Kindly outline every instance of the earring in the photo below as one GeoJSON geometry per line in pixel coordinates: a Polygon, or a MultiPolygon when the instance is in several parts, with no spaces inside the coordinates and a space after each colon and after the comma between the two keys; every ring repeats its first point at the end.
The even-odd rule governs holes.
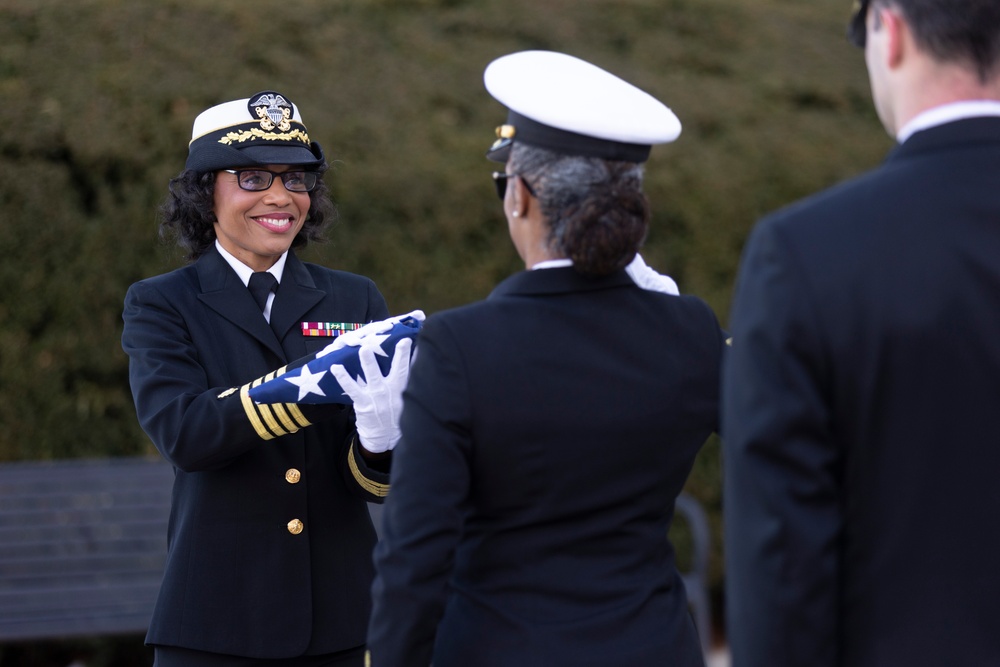
{"type": "Polygon", "coordinates": [[[516,218],[520,216],[520,213],[517,211],[513,211],[511,216],[516,218]]]}

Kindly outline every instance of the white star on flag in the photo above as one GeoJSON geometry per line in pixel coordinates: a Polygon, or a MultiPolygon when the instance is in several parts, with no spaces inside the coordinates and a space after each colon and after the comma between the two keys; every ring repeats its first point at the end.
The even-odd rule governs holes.
{"type": "Polygon", "coordinates": [[[319,385],[320,380],[325,374],[327,370],[321,370],[317,373],[312,373],[307,366],[303,366],[301,374],[296,377],[283,377],[286,381],[299,387],[298,401],[300,401],[311,392],[322,396],[326,395],[319,385]]]}
{"type": "Polygon", "coordinates": [[[386,352],[381,348],[382,343],[389,339],[389,334],[375,334],[364,337],[360,344],[359,350],[370,349],[376,354],[382,356],[388,356],[386,352]]]}

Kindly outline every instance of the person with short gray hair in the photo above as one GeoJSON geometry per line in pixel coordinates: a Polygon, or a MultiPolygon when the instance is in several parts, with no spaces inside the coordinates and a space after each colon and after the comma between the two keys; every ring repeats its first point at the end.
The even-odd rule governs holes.
{"type": "Polygon", "coordinates": [[[570,156],[525,144],[514,144],[507,167],[531,183],[542,213],[550,223],[547,241],[551,251],[571,259],[576,270],[586,275],[605,275],[628,265],[646,238],[650,215],[648,201],[642,189],[643,168],[641,164],[623,161],[611,161],[594,157],[570,156]]]}
{"type": "Polygon", "coordinates": [[[510,112],[487,156],[504,167],[493,175],[511,239],[526,268],[501,282],[487,300],[429,316],[421,332],[403,408],[376,564],[369,646],[372,667],[492,667],[662,665],[703,667],[704,659],[668,534],[675,502],[701,446],[717,426],[718,378],[725,342],[713,311],[697,297],[678,295],[672,281],[635,261],[648,229],[649,206],[642,190],[642,166],[653,144],[672,142],[681,130],[675,115],[658,100],[594,65],[565,54],[531,50],[499,58],[486,69],[486,87],[510,112]]]}

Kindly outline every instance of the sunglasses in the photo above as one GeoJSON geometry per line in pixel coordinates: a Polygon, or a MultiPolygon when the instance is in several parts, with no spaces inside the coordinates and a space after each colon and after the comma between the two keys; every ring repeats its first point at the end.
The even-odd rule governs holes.
{"type": "Polygon", "coordinates": [[[284,186],[288,191],[300,193],[312,191],[316,186],[318,179],[318,173],[313,171],[289,171],[278,173],[261,169],[244,169],[240,170],[224,169],[225,172],[235,174],[240,188],[249,191],[264,191],[270,188],[276,175],[280,178],[284,186]]]}
{"type": "Polygon", "coordinates": [[[505,198],[508,180],[515,177],[520,178],[531,196],[536,197],[535,193],[530,184],[522,177],[516,174],[509,174],[502,172],[493,172],[492,174],[498,197],[502,202],[505,198]]]}

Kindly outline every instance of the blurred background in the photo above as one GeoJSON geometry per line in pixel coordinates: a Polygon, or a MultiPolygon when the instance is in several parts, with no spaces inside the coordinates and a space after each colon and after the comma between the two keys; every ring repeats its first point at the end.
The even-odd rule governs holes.
{"type": "MultiPolygon", "coordinates": [[[[120,343],[122,298],[132,282],[182,265],[180,252],[157,239],[157,212],[169,179],[183,169],[193,116],[208,106],[273,88],[297,103],[313,139],[321,142],[333,164],[327,178],[340,214],[327,242],[300,253],[304,259],[372,277],[396,314],[420,307],[428,313],[486,297],[495,283],[523,267],[509,241],[484,154],[506,112],[482,87],[482,70],[497,56],[524,49],[557,49],[588,60],[649,91],[676,111],[685,128],[677,143],[654,148],[645,176],[654,219],[643,253],[648,264],[676,278],[682,291],[704,297],[725,325],[742,245],[760,215],[877,165],[891,145],[872,110],[862,54],[844,39],[850,0],[302,0],[292,3],[245,0],[170,0],[139,2],[108,0],[0,0],[0,99],[6,100],[0,139],[0,461],[155,454],[136,422],[120,343]]],[[[699,457],[687,488],[709,513],[712,541],[710,576],[714,623],[721,629],[723,593],[719,441],[712,439],[699,457]]],[[[88,665],[135,664],[142,637],[40,646],[0,646],[0,664],[64,664],[85,653],[88,665]]]]}

